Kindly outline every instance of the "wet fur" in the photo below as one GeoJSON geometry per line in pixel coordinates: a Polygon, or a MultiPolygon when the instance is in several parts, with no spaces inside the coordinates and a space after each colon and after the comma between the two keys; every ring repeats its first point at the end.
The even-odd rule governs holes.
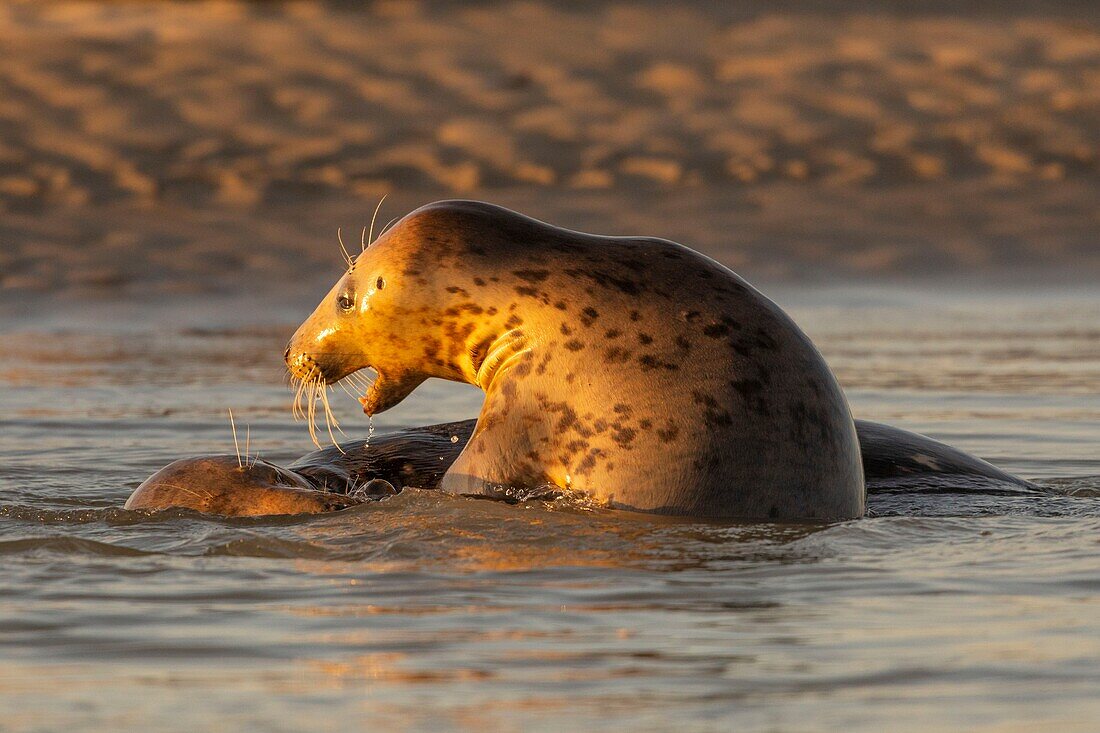
{"type": "MultiPolygon", "coordinates": [[[[233,516],[327,512],[357,505],[366,499],[347,495],[373,479],[383,479],[398,488],[437,489],[443,476],[463,450],[476,425],[475,419],[403,430],[375,437],[368,443],[360,440],[343,443],[340,450],[331,447],[310,453],[284,469],[261,460],[252,468],[239,469],[234,456],[215,456],[178,460],[147,479],[126,505],[130,509],[157,510],[176,506],[213,514],[233,516]]],[[[959,493],[973,491],[1016,494],[1022,491],[1039,490],[1035,485],[1007,473],[982,460],[923,435],[868,421],[856,420],[868,493],[915,492],[959,493]]]]}
{"type": "Polygon", "coordinates": [[[484,407],[471,440],[440,483],[452,493],[503,496],[507,489],[549,484],[585,494],[614,507],[697,516],[836,519],[862,516],[865,498],[856,433],[844,396],[820,354],[783,311],[723,265],[678,244],[653,238],[601,237],[558,228],[492,205],[453,200],[414,211],[368,248],[291,340],[292,365],[308,359],[330,383],[368,365],[380,374],[363,401],[368,414],[396,405],[427,377],[474,383],[487,391],[484,407]],[[366,292],[352,317],[340,317],[332,305],[340,291],[366,292]],[[376,276],[389,281],[385,294],[369,289],[376,276]]]}

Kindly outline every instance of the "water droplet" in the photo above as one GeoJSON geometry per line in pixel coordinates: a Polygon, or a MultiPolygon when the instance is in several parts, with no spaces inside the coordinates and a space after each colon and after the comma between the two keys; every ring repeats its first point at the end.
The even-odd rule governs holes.
{"type": "Polygon", "coordinates": [[[368,416],[368,433],[365,445],[369,446],[371,440],[374,434],[375,430],[373,420],[373,415],[368,416]]]}
{"type": "Polygon", "coordinates": [[[456,435],[452,435],[450,439],[451,443],[457,443],[459,439],[460,438],[456,435]]]}

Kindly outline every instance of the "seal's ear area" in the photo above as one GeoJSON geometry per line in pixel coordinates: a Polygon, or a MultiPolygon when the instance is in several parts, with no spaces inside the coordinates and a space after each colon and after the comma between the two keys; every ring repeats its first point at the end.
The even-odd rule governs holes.
{"type": "Polygon", "coordinates": [[[398,404],[426,379],[423,375],[412,373],[406,373],[392,378],[379,371],[378,375],[364,397],[359,400],[363,408],[364,413],[370,416],[388,409],[398,404]]]}

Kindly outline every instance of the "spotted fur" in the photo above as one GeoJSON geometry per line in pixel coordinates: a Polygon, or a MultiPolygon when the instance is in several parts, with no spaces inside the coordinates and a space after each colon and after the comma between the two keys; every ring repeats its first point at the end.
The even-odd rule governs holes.
{"type": "Polygon", "coordinates": [[[727,268],[679,244],[649,237],[602,237],[557,228],[486,203],[447,200],[415,210],[368,247],[294,336],[289,352],[306,355],[330,383],[369,365],[379,376],[362,401],[369,415],[395,405],[425,379],[435,377],[479,385],[487,396],[471,441],[441,481],[442,489],[460,494],[503,495],[510,489],[550,484],[624,508],[689,515],[788,518],[850,518],[864,513],[864,487],[856,433],[845,398],[817,350],[784,312],[727,268]],[[351,294],[355,307],[342,313],[336,301],[351,294]],[[370,288],[385,277],[385,290],[370,288]]]}

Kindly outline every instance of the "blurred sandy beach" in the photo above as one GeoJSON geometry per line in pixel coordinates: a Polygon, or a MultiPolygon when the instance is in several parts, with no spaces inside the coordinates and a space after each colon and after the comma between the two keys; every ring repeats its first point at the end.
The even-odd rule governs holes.
{"type": "Polygon", "coordinates": [[[981,4],[963,11],[941,2],[907,12],[901,3],[690,3],[626,2],[598,5],[534,1],[491,3],[407,2],[349,3],[139,3],[14,2],[0,6],[0,289],[10,294],[62,289],[111,296],[324,286],[338,269],[336,228],[355,243],[381,195],[389,194],[381,220],[442,197],[484,198],[560,224],[603,233],[664,235],[708,252],[756,282],[962,278],[974,282],[1094,281],[1100,272],[1100,7],[1089,4],[981,4]]]}

